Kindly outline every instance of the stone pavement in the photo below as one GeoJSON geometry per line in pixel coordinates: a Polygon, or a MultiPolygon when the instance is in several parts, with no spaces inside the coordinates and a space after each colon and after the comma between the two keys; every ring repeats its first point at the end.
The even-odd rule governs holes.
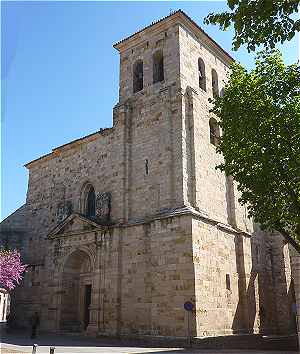
{"type": "Polygon", "coordinates": [[[143,345],[140,341],[120,341],[116,340],[92,338],[81,336],[53,335],[40,335],[34,340],[30,339],[28,334],[23,332],[23,333],[4,335],[1,341],[0,352],[2,354],[23,354],[32,353],[32,347],[33,343],[38,344],[37,354],[42,353],[49,353],[50,346],[55,346],[55,354],[74,354],[78,353],[93,354],[99,353],[106,354],[140,354],[144,353],[177,354],[193,354],[197,353],[202,354],[295,354],[300,352],[284,351],[270,351],[234,350],[230,349],[226,350],[207,350],[164,347],[152,346],[148,344],[143,345]]]}
{"type": "Polygon", "coordinates": [[[23,352],[19,352],[21,351],[16,350],[1,348],[0,349],[1,350],[0,353],[3,354],[26,354],[23,352]]]}

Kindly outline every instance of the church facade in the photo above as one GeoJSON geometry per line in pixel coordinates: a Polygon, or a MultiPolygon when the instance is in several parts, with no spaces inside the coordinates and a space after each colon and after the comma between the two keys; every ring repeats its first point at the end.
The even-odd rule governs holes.
{"type": "Polygon", "coordinates": [[[1,223],[1,244],[19,248],[29,268],[21,285],[13,294],[11,306],[16,323],[24,325],[35,310],[40,313],[42,329],[49,331],[81,331],[91,335],[141,335],[183,337],[187,335],[187,320],[195,337],[242,333],[272,333],[287,334],[295,332],[294,295],[290,261],[291,248],[280,235],[266,235],[248,218],[246,209],[238,203],[239,194],[233,180],[214,168],[222,161],[222,156],[215,151],[220,133],[216,117],[210,113],[211,104],[209,99],[221,94],[233,59],[188,16],[179,10],[114,45],[120,56],[119,101],[113,109],[113,126],[54,149],[50,153],[27,164],[29,179],[26,204],[1,223]],[[182,305],[189,300],[194,306],[190,320],[182,305]]]}

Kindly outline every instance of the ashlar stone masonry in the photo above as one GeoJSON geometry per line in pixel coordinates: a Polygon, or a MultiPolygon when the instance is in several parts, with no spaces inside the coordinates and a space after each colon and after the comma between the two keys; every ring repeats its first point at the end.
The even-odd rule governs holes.
{"type": "Polygon", "coordinates": [[[29,180],[26,204],[1,223],[1,243],[21,249],[24,261],[30,265],[21,286],[13,293],[12,315],[16,324],[24,326],[34,311],[40,312],[42,329],[50,331],[83,331],[91,335],[141,335],[183,337],[187,335],[187,313],[182,306],[187,300],[195,303],[190,323],[193,336],[210,336],[239,333],[292,333],[296,331],[295,315],[292,308],[295,301],[289,254],[291,248],[280,235],[265,235],[248,217],[246,209],[238,203],[239,194],[233,180],[214,168],[222,161],[222,156],[215,151],[220,133],[216,118],[209,112],[211,105],[209,98],[221,94],[233,59],[189,17],[180,10],[113,45],[120,54],[119,101],[113,109],[113,126],[54,149],[50,153],[27,164],[29,180]]]}

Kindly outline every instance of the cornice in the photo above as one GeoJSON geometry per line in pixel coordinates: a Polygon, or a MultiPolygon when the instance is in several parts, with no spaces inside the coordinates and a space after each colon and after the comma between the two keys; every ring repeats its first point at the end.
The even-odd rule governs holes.
{"type": "Polygon", "coordinates": [[[202,40],[204,40],[206,46],[209,47],[212,52],[216,51],[219,57],[224,62],[228,65],[229,64],[234,61],[234,58],[226,51],[212,38],[190,17],[183,11],[179,9],[179,10],[174,12],[167,16],[155,22],[154,22],[131,35],[114,44],[113,47],[120,52],[130,49],[138,44],[141,44],[146,41],[143,37],[151,33],[153,35],[162,31],[166,27],[168,27],[173,24],[183,25],[189,28],[192,32],[198,36],[200,36],[202,40]]]}

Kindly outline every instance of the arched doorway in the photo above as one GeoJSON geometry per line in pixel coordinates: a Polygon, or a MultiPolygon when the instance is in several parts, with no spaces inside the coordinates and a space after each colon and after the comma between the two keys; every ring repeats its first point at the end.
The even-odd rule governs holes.
{"type": "Polygon", "coordinates": [[[90,321],[89,307],[91,303],[92,285],[92,272],[91,260],[88,254],[81,250],[77,250],[69,256],[64,266],[62,278],[62,291],[61,306],[60,329],[71,331],[85,331],[90,321]]]}

